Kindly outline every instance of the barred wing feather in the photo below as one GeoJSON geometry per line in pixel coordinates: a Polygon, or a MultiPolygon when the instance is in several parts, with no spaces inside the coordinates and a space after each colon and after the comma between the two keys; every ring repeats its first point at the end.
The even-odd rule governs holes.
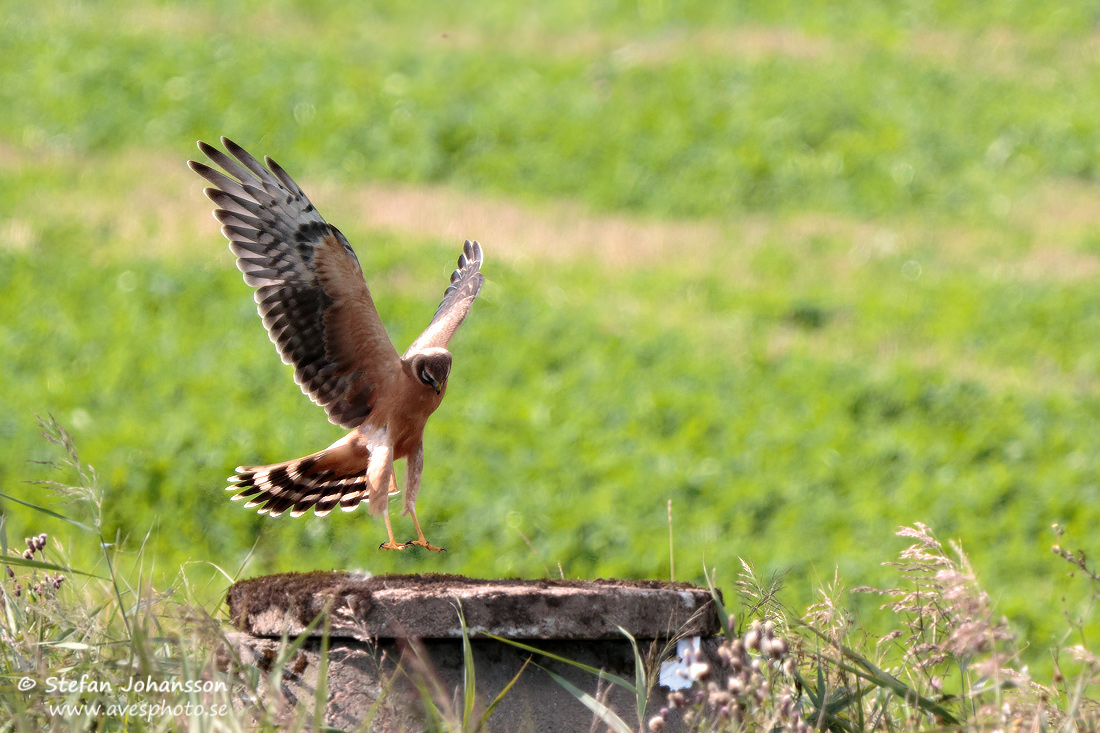
{"type": "Polygon", "coordinates": [[[379,318],[357,258],[343,233],[325,221],[292,178],[270,158],[265,158],[266,167],[235,143],[223,136],[222,143],[233,157],[201,141],[198,148],[223,171],[192,160],[187,165],[214,186],[204,191],[217,207],[214,212],[247,284],[256,288],[255,299],[264,325],[284,362],[295,367],[295,380],[307,396],[325,408],[331,422],[347,429],[358,427],[372,411],[375,395],[400,367],[399,358],[379,318]]]}

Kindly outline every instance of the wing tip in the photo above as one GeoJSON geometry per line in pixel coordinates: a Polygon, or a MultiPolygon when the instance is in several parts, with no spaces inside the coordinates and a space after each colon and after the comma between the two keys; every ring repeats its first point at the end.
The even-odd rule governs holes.
{"type": "Polygon", "coordinates": [[[479,273],[484,260],[481,246],[478,241],[466,239],[464,243],[463,250],[460,254],[457,261],[457,268],[450,277],[450,286],[448,292],[461,280],[469,276],[473,273],[479,273]]]}
{"type": "Polygon", "coordinates": [[[198,140],[196,144],[199,150],[210,159],[215,159],[213,158],[222,152],[212,145],[202,140],[198,140]]]}
{"type": "Polygon", "coordinates": [[[462,252],[459,257],[459,268],[464,269],[470,265],[476,265],[478,270],[484,259],[483,256],[483,251],[479,241],[466,239],[464,243],[462,252]]]}

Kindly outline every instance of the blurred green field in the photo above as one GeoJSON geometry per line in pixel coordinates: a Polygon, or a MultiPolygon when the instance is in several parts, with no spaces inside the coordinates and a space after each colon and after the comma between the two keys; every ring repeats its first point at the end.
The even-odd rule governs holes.
{"type": "MultiPolygon", "coordinates": [[[[111,533],[150,543],[166,573],[190,558],[236,569],[254,545],[252,572],[335,567],[472,574],[664,577],[669,571],[666,501],[673,500],[677,578],[701,581],[704,563],[728,583],[743,556],[765,571],[788,570],[788,601],[810,602],[812,585],[840,573],[851,585],[879,582],[898,547],[894,527],[919,521],[962,543],[1000,608],[1024,633],[1037,660],[1084,601],[1050,548],[1054,521],[1091,551],[1100,514],[1100,184],[1100,47],[1094,3],[960,3],[669,3],[563,2],[529,10],[504,2],[406,8],[404,3],[0,3],[0,491],[38,502],[47,499],[21,481],[45,476],[34,413],[54,413],[102,476],[111,533]],[[301,393],[269,342],[185,159],[222,134],[280,161],[355,246],[388,330],[401,351],[430,319],[465,236],[483,241],[488,283],[452,346],[456,366],[446,402],[429,423],[419,516],[445,555],[379,553],[384,530],[365,515],[266,519],[229,503],[223,481],[236,465],[280,461],[318,450],[341,435],[301,393]]],[[[10,532],[61,531],[21,512],[9,509],[10,532]]]]}

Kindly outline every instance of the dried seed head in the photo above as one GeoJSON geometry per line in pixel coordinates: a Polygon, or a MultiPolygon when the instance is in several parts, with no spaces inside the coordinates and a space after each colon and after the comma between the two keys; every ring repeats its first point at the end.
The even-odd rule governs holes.
{"type": "Polygon", "coordinates": [[[651,718],[648,722],[648,730],[656,733],[665,729],[666,722],[665,718],[659,715],[651,718]]]}
{"type": "Polygon", "coordinates": [[[36,549],[37,538],[26,537],[25,539],[28,549],[32,551],[36,549]]]}
{"type": "Polygon", "coordinates": [[[22,555],[23,558],[28,560],[33,559],[33,554],[34,554],[32,550],[28,549],[23,552],[22,555]]]}
{"type": "Polygon", "coordinates": [[[14,578],[15,576],[14,572],[10,566],[6,566],[6,571],[9,578],[14,578]]]}
{"type": "Polygon", "coordinates": [[[711,672],[709,664],[702,662],[698,662],[691,664],[688,670],[689,677],[694,680],[705,680],[709,678],[711,672]]]}

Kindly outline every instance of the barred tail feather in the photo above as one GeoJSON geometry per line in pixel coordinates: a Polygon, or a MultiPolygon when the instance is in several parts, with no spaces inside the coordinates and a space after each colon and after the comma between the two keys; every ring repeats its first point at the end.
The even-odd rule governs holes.
{"type": "Polygon", "coordinates": [[[231,500],[248,500],[244,508],[258,507],[258,513],[279,516],[288,510],[292,517],[301,516],[314,506],[316,516],[324,516],[338,505],[345,511],[353,511],[369,494],[366,472],[370,452],[353,442],[354,433],[327,449],[305,457],[281,463],[264,466],[237,467],[236,474],[229,478],[228,490],[238,490],[231,500]]]}

